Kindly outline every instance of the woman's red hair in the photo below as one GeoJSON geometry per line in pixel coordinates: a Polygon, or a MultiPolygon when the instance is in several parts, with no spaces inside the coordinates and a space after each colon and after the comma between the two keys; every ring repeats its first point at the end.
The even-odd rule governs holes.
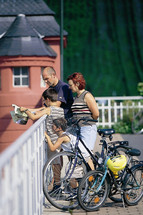
{"type": "Polygon", "coordinates": [[[68,76],[67,81],[72,80],[74,84],[75,84],[79,83],[79,87],[78,85],[79,90],[85,89],[85,87],[86,83],[84,78],[82,74],[80,73],[73,73],[72,75],[68,76]]]}

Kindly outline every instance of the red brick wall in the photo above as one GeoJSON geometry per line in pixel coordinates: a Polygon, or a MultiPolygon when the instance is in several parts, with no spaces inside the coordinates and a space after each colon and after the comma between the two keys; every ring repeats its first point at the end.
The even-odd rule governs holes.
{"type": "Polygon", "coordinates": [[[59,44],[53,44],[52,47],[56,52],[59,56],[57,58],[41,57],[0,57],[0,66],[1,78],[0,101],[0,152],[2,151],[14,141],[26,130],[31,126],[33,122],[30,119],[26,125],[21,125],[17,124],[12,121],[10,113],[13,109],[11,104],[16,104],[20,106],[24,106],[33,108],[37,106],[41,106],[41,97],[42,93],[46,88],[40,86],[40,81],[41,67],[49,66],[53,66],[57,72],[58,77],[60,78],[60,57],[59,48],[59,44]],[[28,66],[30,69],[29,73],[30,75],[30,87],[13,87],[12,80],[12,67],[16,67],[16,66],[20,67],[24,66],[28,66]]]}

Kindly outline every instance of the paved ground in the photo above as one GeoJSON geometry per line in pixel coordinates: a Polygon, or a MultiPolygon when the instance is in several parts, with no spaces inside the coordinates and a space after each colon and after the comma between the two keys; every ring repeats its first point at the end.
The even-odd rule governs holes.
{"type": "Polygon", "coordinates": [[[143,198],[142,200],[137,206],[133,206],[127,207],[124,208],[122,204],[120,203],[114,203],[110,200],[108,199],[104,206],[103,206],[97,211],[91,212],[87,212],[81,209],[81,208],[71,211],[71,213],[66,211],[62,211],[58,209],[57,209],[50,205],[46,208],[44,206],[43,211],[43,215],[70,215],[68,214],[75,215],[142,215],[143,213],[143,198]]]}
{"type": "MultiPolygon", "coordinates": [[[[47,201],[45,202],[47,206],[48,207],[44,207],[43,205],[43,215],[64,215],[68,214],[77,215],[124,215],[142,215],[143,213],[143,198],[137,206],[132,206],[124,208],[122,204],[120,203],[115,203],[108,199],[104,206],[103,206],[98,210],[100,211],[92,212],[87,212],[81,209],[81,208],[73,210],[74,211],[68,212],[62,211],[54,207],[47,201]]],[[[142,154],[139,158],[141,160],[143,160],[143,135],[123,135],[115,134],[113,140],[128,140],[130,146],[137,148],[141,150],[142,154]]],[[[98,145],[99,141],[100,138],[98,136],[97,141],[95,147],[95,151],[99,151],[101,146],[98,145]]]]}

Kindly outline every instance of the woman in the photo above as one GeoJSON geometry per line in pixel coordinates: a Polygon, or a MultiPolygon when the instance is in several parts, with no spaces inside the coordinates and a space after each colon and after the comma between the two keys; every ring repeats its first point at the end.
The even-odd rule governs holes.
{"type": "MultiPolygon", "coordinates": [[[[74,100],[73,104],[71,108],[72,109],[73,117],[79,118],[84,117],[86,117],[97,120],[99,116],[99,111],[95,99],[91,93],[85,90],[85,84],[86,86],[85,80],[82,74],[80,73],[73,73],[73,74],[69,76],[67,80],[68,80],[69,86],[73,93],[76,93],[77,95],[74,100]]],[[[82,139],[91,151],[93,151],[96,139],[97,132],[97,128],[95,123],[93,122],[89,122],[88,125],[83,124],[82,120],[80,123],[81,129],[81,137],[82,139]]]]}

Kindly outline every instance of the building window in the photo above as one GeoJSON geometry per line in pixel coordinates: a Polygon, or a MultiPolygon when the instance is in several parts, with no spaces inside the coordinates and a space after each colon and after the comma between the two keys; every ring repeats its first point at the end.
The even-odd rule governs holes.
{"type": "Polygon", "coordinates": [[[17,87],[22,87],[29,86],[29,68],[27,67],[14,67],[13,70],[13,86],[15,87],[19,86],[17,87]]]}
{"type": "Polygon", "coordinates": [[[42,74],[45,67],[42,67],[41,70],[41,79],[40,77],[41,81],[41,87],[46,87],[46,85],[42,77],[42,74]]]}

